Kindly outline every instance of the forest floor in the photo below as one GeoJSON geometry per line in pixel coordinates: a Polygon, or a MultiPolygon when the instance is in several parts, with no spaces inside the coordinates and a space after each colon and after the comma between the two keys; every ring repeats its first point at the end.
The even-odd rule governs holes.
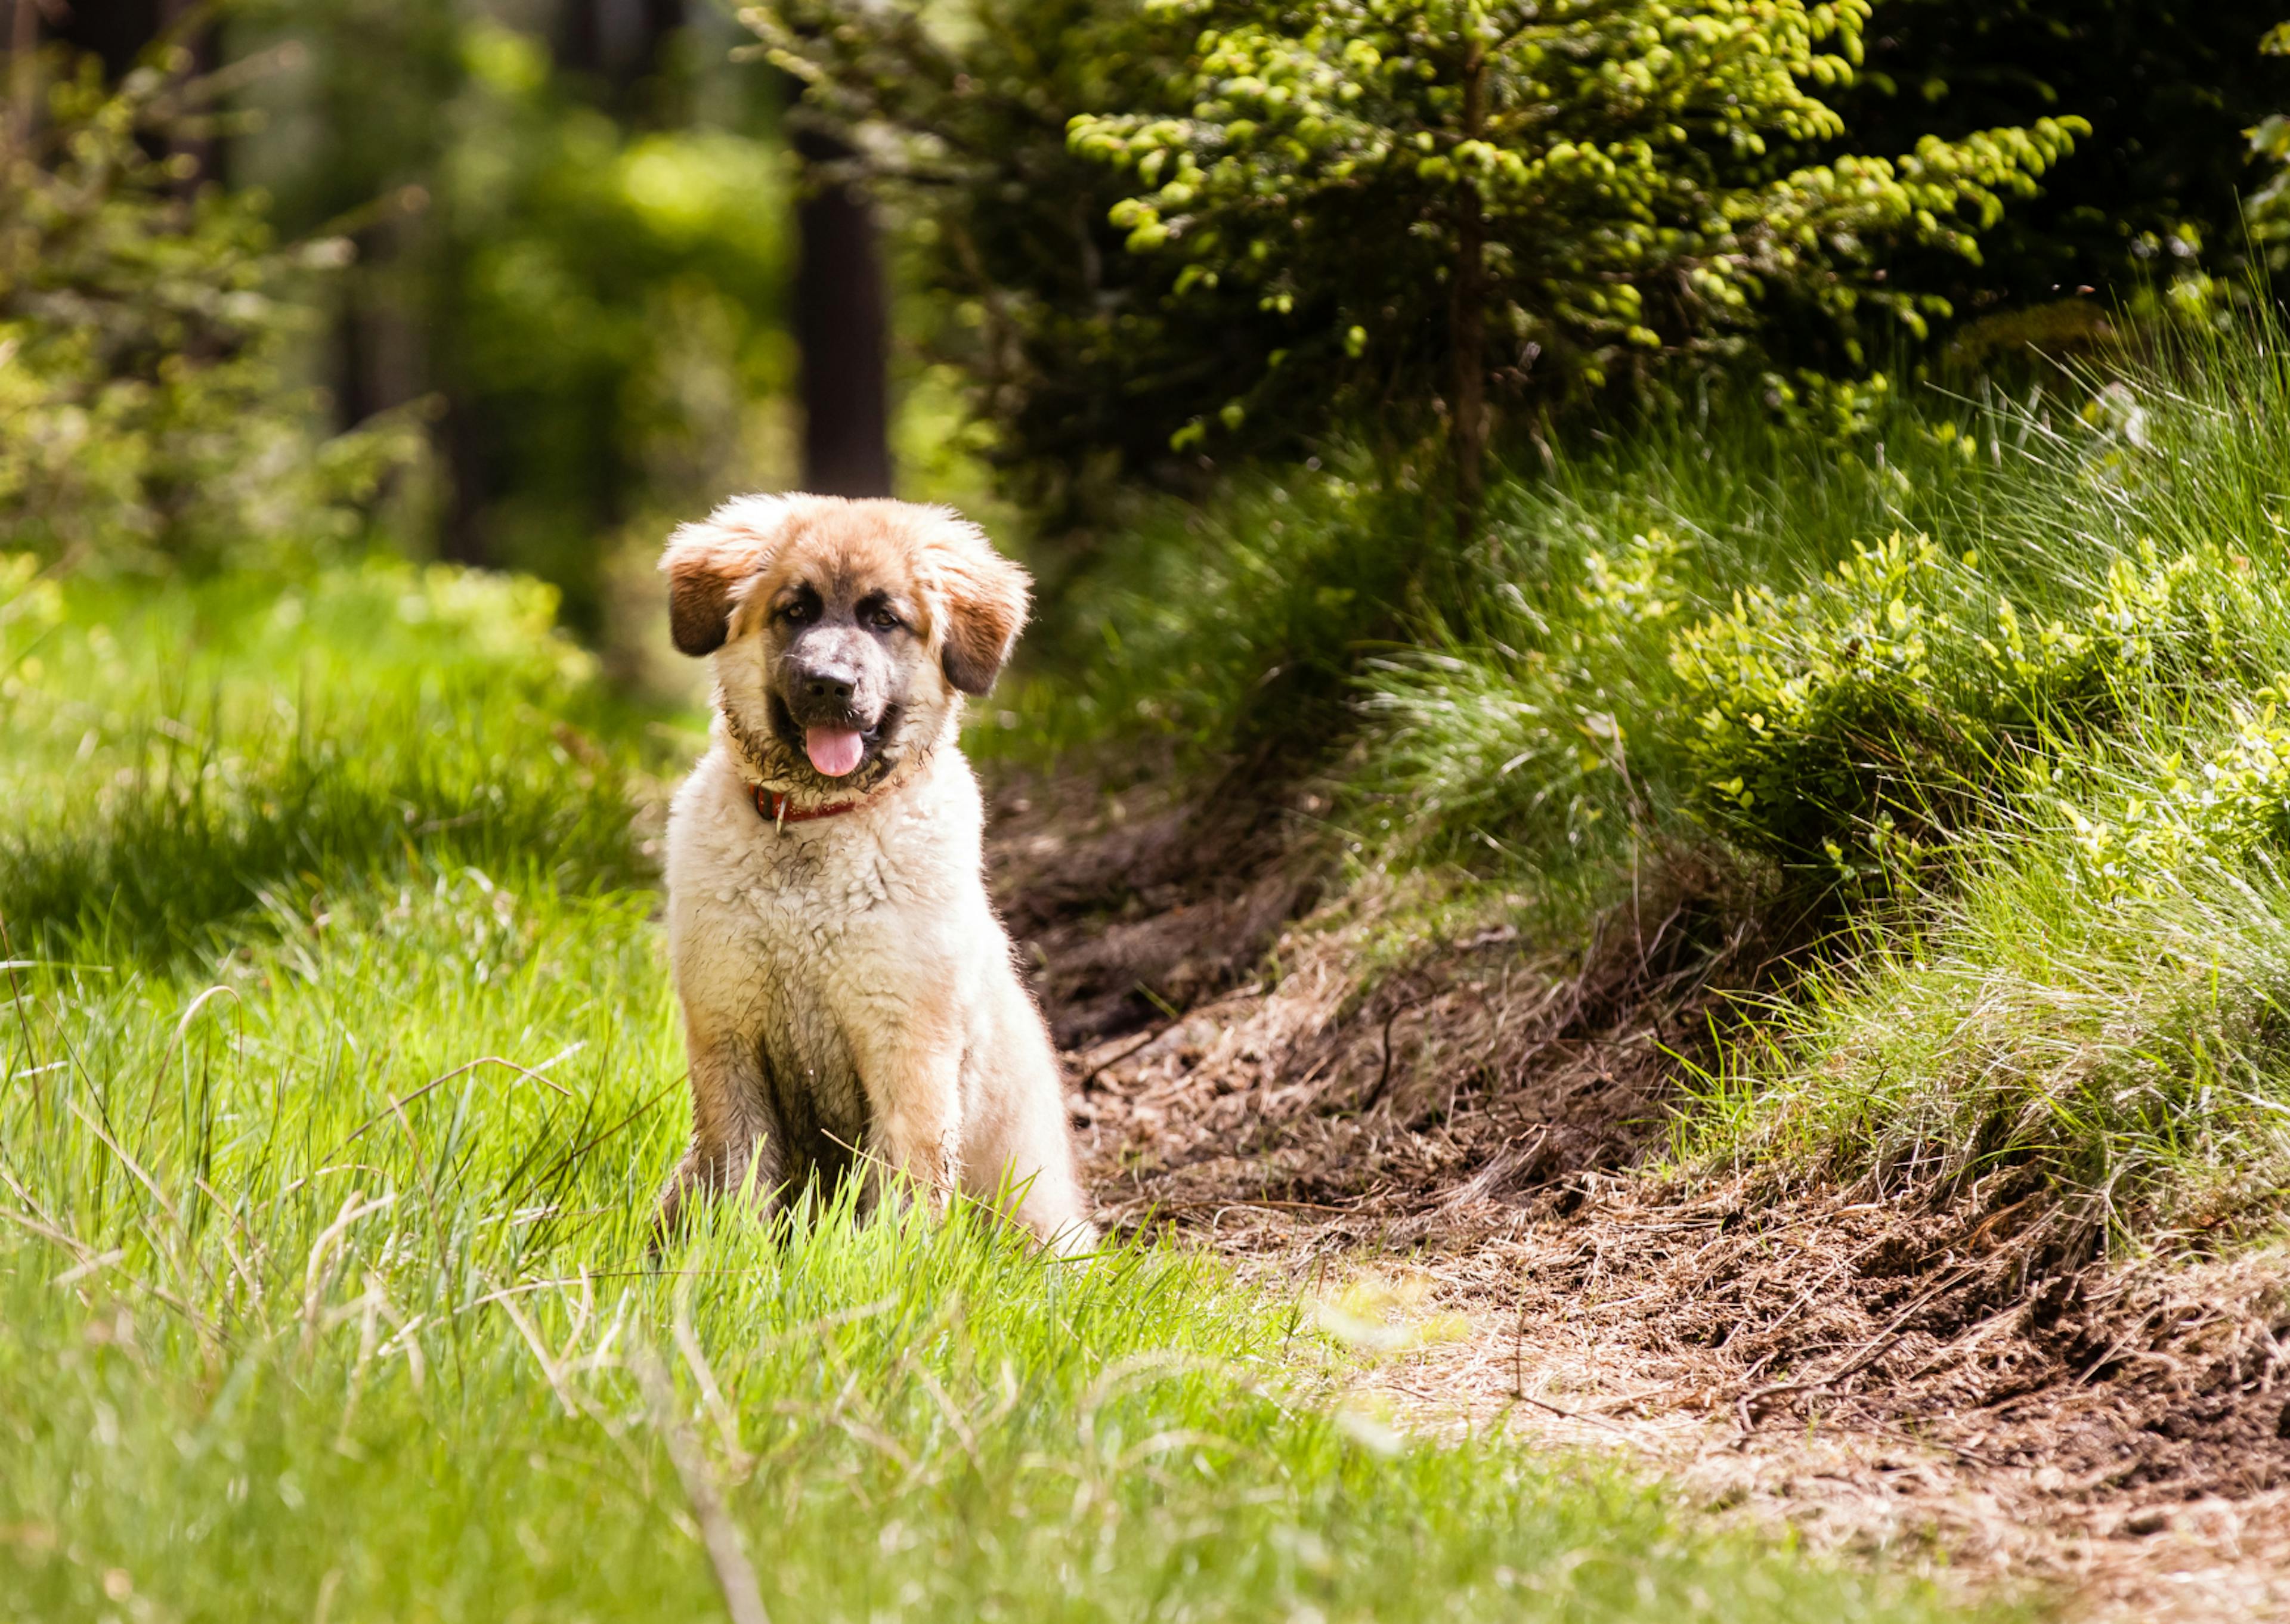
{"type": "Polygon", "coordinates": [[[1328,1303],[1331,1319],[1388,1351],[1370,1381],[1397,1416],[1424,1428],[1491,1430],[1639,1460],[1729,1515],[1791,1527],[1814,1546],[1923,1556],[1977,1588],[2042,1582],[2089,1618],[2290,1618],[2290,1258],[2279,1248],[2204,1250],[2184,1239],[2128,1259],[2024,1182],[1882,1196],[1759,1169],[1685,1176],[1665,1169],[1681,1065],[1709,1028],[1711,962],[1756,953],[1690,874],[1649,884],[1589,954],[1542,954],[1507,926],[1373,949],[1373,884],[1320,902],[1333,854],[1310,832],[1323,806],[1308,788],[1271,804],[1243,792],[1183,804],[1152,786],[1121,796],[1018,780],[999,791],[991,865],[1069,1060],[1073,1107],[1102,1214],[1117,1228],[1170,1226],[1328,1303]]]}

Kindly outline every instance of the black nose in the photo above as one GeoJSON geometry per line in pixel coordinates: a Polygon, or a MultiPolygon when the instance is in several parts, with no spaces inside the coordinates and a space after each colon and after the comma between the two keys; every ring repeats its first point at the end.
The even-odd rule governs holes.
{"type": "Polygon", "coordinates": [[[840,668],[821,668],[805,673],[801,682],[805,696],[814,700],[846,702],[852,698],[856,684],[856,674],[840,668]]]}

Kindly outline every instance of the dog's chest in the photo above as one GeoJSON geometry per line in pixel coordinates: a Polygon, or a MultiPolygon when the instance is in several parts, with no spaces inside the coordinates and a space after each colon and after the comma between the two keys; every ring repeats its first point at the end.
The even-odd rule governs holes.
{"type": "Polygon", "coordinates": [[[861,1028],[894,1025],[916,1001],[922,982],[942,972],[947,900],[917,877],[910,854],[862,826],[810,841],[773,832],[765,825],[732,861],[715,866],[704,908],[691,921],[688,943],[711,997],[749,1011],[741,1024],[761,1035],[772,1057],[806,1078],[844,1069],[841,1056],[861,1028]]]}
{"type": "Polygon", "coordinates": [[[913,905],[912,888],[897,862],[871,840],[806,842],[765,831],[745,854],[732,876],[735,883],[719,896],[748,954],[776,979],[832,977],[852,963],[878,960],[913,905]]]}
{"type": "Polygon", "coordinates": [[[912,785],[895,805],[778,828],[757,816],[744,786],[717,764],[685,791],[669,832],[671,932],[679,993],[699,1023],[757,1044],[774,1084],[796,1093],[855,1099],[859,1055],[896,1047],[896,1037],[919,1008],[944,1003],[992,924],[977,884],[976,815],[958,792],[967,780],[912,785]]]}

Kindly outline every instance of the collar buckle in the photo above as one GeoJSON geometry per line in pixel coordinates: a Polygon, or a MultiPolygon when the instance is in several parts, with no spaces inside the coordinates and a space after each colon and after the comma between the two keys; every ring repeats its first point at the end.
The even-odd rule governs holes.
{"type": "Polygon", "coordinates": [[[866,796],[805,809],[792,809],[788,793],[773,790],[760,783],[751,785],[752,801],[759,816],[773,827],[775,833],[783,836],[789,823],[809,821],[853,812],[867,804],[873,796],[866,796]]]}

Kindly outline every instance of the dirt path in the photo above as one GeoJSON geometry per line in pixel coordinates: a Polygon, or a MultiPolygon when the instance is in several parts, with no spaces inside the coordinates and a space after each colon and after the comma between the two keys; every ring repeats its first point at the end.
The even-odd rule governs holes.
{"type": "Polygon", "coordinates": [[[1333,1322],[1384,1349],[1371,1386],[1416,1425],[1496,1428],[1568,1447],[1623,1452],[1735,1516],[1785,1521],[1816,1543],[1882,1551],[1978,1582],[2061,1584],[2084,1618],[2290,1619],[2290,1248],[2210,1261],[2102,1262],[2040,1191],[1999,1178],[1946,1202],[1653,1177],[1678,1051],[1700,1030],[1710,968],[1750,950],[1705,887],[1675,880],[1585,958],[1537,958],[1506,929],[1473,932],[1369,972],[1356,899],[1289,926],[1319,892],[1295,807],[1196,811],[1006,794],[997,873],[1068,1052],[1073,1105],[1101,1209],[1116,1225],[1169,1224],[1331,1300],[1333,1322]]]}

